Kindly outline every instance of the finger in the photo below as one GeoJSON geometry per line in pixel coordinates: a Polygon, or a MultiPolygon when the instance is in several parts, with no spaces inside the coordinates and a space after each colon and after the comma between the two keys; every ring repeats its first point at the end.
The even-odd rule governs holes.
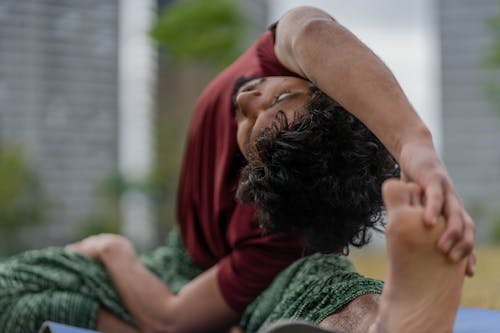
{"type": "MultiPolygon", "coordinates": [[[[463,236],[465,232],[465,227],[466,223],[464,219],[463,208],[457,201],[454,196],[450,196],[447,202],[445,213],[445,218],[446,226],[445,231],[438,242],[438,246],[442,252],[451,254],[450,251],[461,241],[463,236]]],[[[458,248],[457,250],[450,259],[452,259],[456,257],[460,257],[460,252],[458,248]]]]}
{"type": "Polygon", "coordinates": [[[400,178],[401,180],[406,182],[410,181],[409,177],[405,174],[407,173],[403,173],[405,172],[401,170],[400,173],[400,178]]]}
{"type": "Polygon", "coordinates": [[[392,178],[385,181],[382,186],[382,190],[384,202],[385,205],[388,210],[395,209],[403,205],[410,205],[410,194],[407,183],[400,181],[396,179],[392,178]]]}
{"type": "Polygon", "coordinates": [[[77,243],[75,243],[69,244],[65,246],[65,249],[71,251],[77,251],[77,249],[78,249],[80,245],[78,241],[77,243]]]}
{"type": "Polygon", "coordinates": [[[419,207],[422,206],[422,198],[421,200],[422,192],[421,187],[414,183],[410,183],[408,184],[410,195],[410,203],[411,205],[419,207]]]}
{"type": "Polygon", "coordinates": [[[228,331],[228,333],[244,333],[243,329],[239,326],[232,326],[228,331]]]}
{"type": "Polygon", "coordinates": [[[473,249],[474,237],[473,224],[466,221],[464,223],[463,233],[461,237],[458,242],[456,242],[450,251],[450,259],[457,262],[466,257],[470,255],[473,249]]]}
{"type": "Polygon", "coordinates": [[[476,261],[477,260],[476,257],[474,250],[469,256],[466,268],[466,275],[470,277],[473,277],[475,273],[476,261]]]}
{"type": "Polygon", "coordinates": [[[444,200],[444,189],[441,185],[441,183],[437,183],[433,182],[425,189],[425,205],[424,220],[424,224],[430,225],[434,225],[443,210],[444,200]]]}
{"type": "MultiPolygon", "coordinates": [[[[473,254],[474,247],[475,231],[475,226],[474,222],[470,216],[465,211],[462,216],[464,223],[464,229],[462,237],[459,241],[450,252],[450,258],[455,261],[458,261],[466,257],[474,259],[476,258],[473,255],[471,258],[471,254],[473,254]]],[[[472,276],[473,272],[474,267],[470,265],[475,264],[475,260],[468,263],[468,267],[467,271],[469,276],[472,276]]]]}

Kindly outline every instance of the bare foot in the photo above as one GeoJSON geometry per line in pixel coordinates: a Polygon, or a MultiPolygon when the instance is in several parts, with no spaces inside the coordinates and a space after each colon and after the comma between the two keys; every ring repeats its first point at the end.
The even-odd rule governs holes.
{"type": "Polygon", "coordinates": [[[380,301],[379,313],[375,322],[370,328],[369,333],[440,333],[452,332],[454,321],[459,304],[465,272],[466,260],[456,263],[449,261],[437,248],[437,242],[444,229],[444,221],[440,221],[434,228],[426,228],[422,222],[423,208],[420,198],[420,189],[414,184],[410,184],[395,180],[389,180],[384,185],[383,194],[388,214],[387,237],[387,247],[389,262],[389,272],[380,301]]]}

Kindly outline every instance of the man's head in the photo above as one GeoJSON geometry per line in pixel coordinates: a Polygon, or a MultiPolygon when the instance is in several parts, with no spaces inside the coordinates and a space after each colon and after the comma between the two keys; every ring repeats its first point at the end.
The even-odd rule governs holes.
{"type": "Polygon", "coordinates": [[[248,160],[248,153],[253,149],[256,139],[265,128],[270,126],[274,121],[278,112],[282,112],[291,123],[297,114],[311,98],[311,82],[295,77],[279,76],[277,77],[252,78],[244,79],[237,84],[237,89],[235,93],[235,99],[236,119],[238,127],[237,134],[237,140],[240,150],[248,160]]]}
{"type": "MultiPolygon", "coordinates": [[[[264,100],[245,101],[241,96],[244,84],[236,98],[240,113],[238,121],[238,143],[249,163],[242,172],[237,198],[243,202],[254,204],[257,208],[259,223],[269,232],[301,231],[305,233],[310,247],[322,251],[333,251],[346,250],[349,245],[362,246],[368,241],[369,231],[380,219],[382,210],[381,185],[388,178],[397,176],[399,171],[394,160],[375,136],[358,120],[326,95],[307,81],[293,78],[304,82],[292,81],[273,86],[274,93],[260,91],[253,96],[274,96],[274,102],[289,99],[287,104],[278,103],[278,108],[259,109],[260,105],[266,105],[264,100]],[[254,130],[241,128],[245,121],[249,121],[254,130]],[[260,116],[250,119],[245,119],[252,111],[260,116]],[[270,116],[264,115],[271,109],[270,116]]],[[[247,92],[252,92],[257,86],[247,86],[247,92]]],[[[272,81],[265,80],[258,84],[262,89],[264,83],[272,81]]]]}

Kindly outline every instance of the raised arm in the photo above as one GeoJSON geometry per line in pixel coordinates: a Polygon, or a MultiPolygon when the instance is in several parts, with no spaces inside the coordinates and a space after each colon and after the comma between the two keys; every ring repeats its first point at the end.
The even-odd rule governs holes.
{"type": "MultiPolygon", "coordinates": [[[[311,7],[300,7],[290,11],[281,18],[276,28],[275,51],[278,58],[283,65],[292,71],[310,80],[368,126],[398,161],[405,176],[414,181],[422,187],[426,201],[425,222],[430,225],[434,224],[440,214],[444,215],[448,223],[446,231],[440,240],[439,246],[442,251],[449,254],[450,258],[457,261],[472,252],[474,237],[474,223],[466,212],[443,163],[433,145],[431,133],[416,113],[392,73],[378,57],[353,34],[325,12],[311,7]]],[[[473,274],[472,256],[468,271],[469,275],[473,274]]]]}
{"type": "Polygon", "coordinates": [[[278,59],[289,69],[309,79],[367,125],[383,142],[392,154],[399,160],[405,141],[424,139],[428,145],[432,145],[431,134],[415,112],[393,75],[377,56],[354,35],[325,12],[312,7],[301,7],[287,13],[277,24],[275,49],[278,59]]]}

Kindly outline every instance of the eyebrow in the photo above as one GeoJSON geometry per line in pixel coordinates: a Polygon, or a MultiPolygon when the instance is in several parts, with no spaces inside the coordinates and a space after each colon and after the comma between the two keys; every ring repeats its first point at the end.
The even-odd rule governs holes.
{"type": "Polygon", "coordinates": [[[296,97],[300,95],[302,93],[300,92],[292,92],[294,93],[289,93],[286,97],[278,101],[272,103],[268,108],[274,107],[274,106],[286,101],[287,101],[296,97]]]}

